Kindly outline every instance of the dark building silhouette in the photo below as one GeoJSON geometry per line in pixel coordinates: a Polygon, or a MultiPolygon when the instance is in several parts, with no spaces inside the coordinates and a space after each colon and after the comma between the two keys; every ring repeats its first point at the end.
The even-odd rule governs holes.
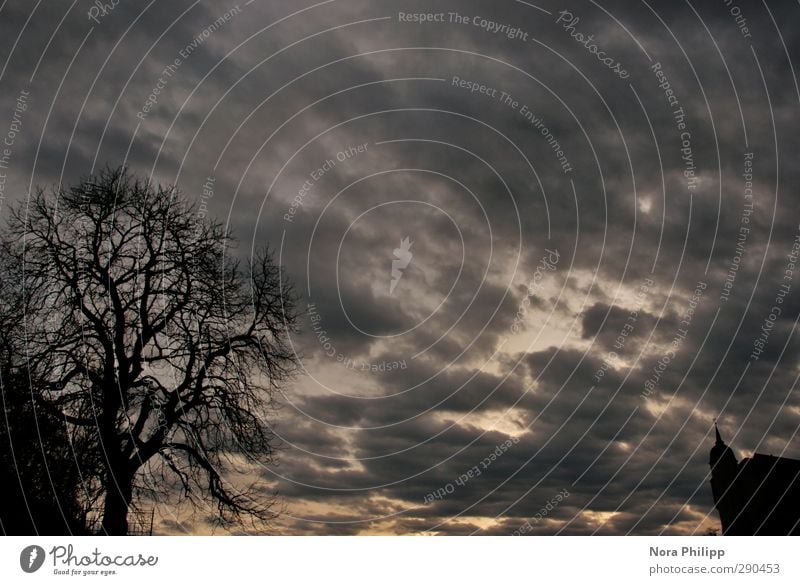
{"type": "Polygon", "coordinates": [[[800,535],[800,461],[792,459],[755,453],[752,458],[746,458],[738,462],[733,452],[723,441],[715,424],[716,441],[710,452],[711,484],[714,501],[720,516],[723,535],[800,535]]]}

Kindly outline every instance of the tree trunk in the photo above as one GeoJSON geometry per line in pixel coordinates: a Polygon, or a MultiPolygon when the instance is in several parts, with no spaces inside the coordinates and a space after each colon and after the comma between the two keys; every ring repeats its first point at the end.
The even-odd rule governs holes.
{"type": "Polygon", "coordinates": [[[117,388],[115,383],[118,379],[111,366],[107,365],[104,379],[113,381],[102,387],[103,410],[100,422],[100,439],[106,453],[105,467],[106,474],[104,483],[105,497],[101,533],[109,536],[127,535],[128,531],[127,515],[132,496],[133,475],[129,473],[126,459],[117,430],[117,418],[121,405],[121,389],[117,388]]]}
{"type": "Polygon", "coordinates": [[[128,531],[128,522],[127,517],[128,511],[132,498],[132,479],[122,474],[118,474],[113,478],[108,478],[106,488],[102,526],[101,532],[106,535],[114,536],[121,535],[127,535],[128,531]]]}

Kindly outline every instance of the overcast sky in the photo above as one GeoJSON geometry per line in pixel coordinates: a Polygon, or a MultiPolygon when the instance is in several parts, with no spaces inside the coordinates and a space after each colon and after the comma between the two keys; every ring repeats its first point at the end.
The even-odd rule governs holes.
{"type": "MultiPolygon", "coordinates": [[[[34,187],[71,183],[105,165],[122,165],[162,183],[173,183],[237,234],[241,254],[268,243],[275,248],[301,296],[302,332],[292,339],[304,371],[286,391],[274,425],[284,444],[279,466],[248,471],[282,496],[275,532],[295,534],[513,534],[620,534],[701,533],[719,526],[707,477],[714,418],[739,457],[758,452],[800,458],[797,336],[800,251],[798,85],[793,64],[800,54],[797,2],[675,2],[436,1],[212,2],[121,0],[103,11],[90,1],[0,2],[0,217],[34,187]]],[[[205,532],[204,515],[162,506],[159,532],[205,532]]]]}

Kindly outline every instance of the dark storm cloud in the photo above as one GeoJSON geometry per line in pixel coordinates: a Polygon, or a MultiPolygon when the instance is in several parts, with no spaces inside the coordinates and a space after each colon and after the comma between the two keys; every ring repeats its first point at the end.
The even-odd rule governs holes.
{"type": "Polygon", "coordinates": [[[282,530],[299,533],[415,532],[508,534],[518,529],[563,488],[570,496],[532,527],[530,534],[649,533],[697,531],[712,505],[706,475],[712,417],[717,417],[735,449],[798,455],[796,398],[798,274],[786,296],[779,296],[798,231],[797,88],[788,59],[798,58],[797,5],[741,6],[751,35],[745,38],[723,3],[611,2],[602,6],[582,2],[568,9],[580,19],[573,29],[588,35],[631,74],[621,80],[555,22],[561,8],[541,3],[550,15],[521,3],[360,2],[342,0],[316,7],[261,30],[304,6],[258,1],[245,6],[183,58],[180,53],[234,4],[154,3],[122,2],[91,29],[90,2],[36,9],[12,54],[11,49],[33,6],[15,4],[0,11],[0,56],[11,56],[2,78],[3,133],[20,89],[32,92],[7,178],[2,214],[34,184],[74,181],[97,165],[127,161],[134,170],[177,185],[199,203],[202,184],[214,177],[214,196],[203,202],[242,239],[237,255],[267,242],[278,249],[306,309],[312,302],[319,320],[306,319],[294,341],[308,371],[288,392],[275,424],[285,443],[278,468],[257,471],[283,495],[288,513],[279,520],[282,530]],[[398,23],[397,12],[450,11],[523,27],[530,39],[514,41],[471,24],[398,23]],[[690,151],[685,150],[674,112],[652,67],[657,61],[684,111],[690,151]],[[413,240],[413,258],[390,293],[393,252],[405,236],[413,240]],[[452,85],[453,75],[507,93],[518,105],[452,85]],[[167,66],[182,58],[145,119],[137,117],[167,66]],[[482,472],[440,499],[425,503],[425,496],[454,483],[475,465],[482,472]],[[753,211],[746,215],[744,159],[752,151],[753,211]],[[558,262],[539,279],[536,274],[546,250],[558,250],[558,262]],[[511,437],[519,440],[483,470],[481,462],[511,437]],[[573,170],[565,174],[546,135],[556,140],[573,170]],[[366,150],[339,161],[337,155],[364,143],[366,150]],[[658,368],[676,338],[677,350],[663,370],[658,368]],[[543,124],[538,128],[520,112],[522,104],[543,124]],[[690,307],[698,281],[706,285],[701,299],[690,307]],[[689,193],[687,167],[699,181],[689,193]],[[334,160],[318,180],[310,176],[334,160]]]}
{"type": "MultiPolygon", "coordinates": [[[[622,345],[621,332],[626,334],[622,351],[626,350],[630,351],[634,346],[634,339],[649,335],[659,321],[662,325],[660,333],[671,325],[673,329],[676,324],[675,315],[666,315],[659,320],[656,316],[645,311],[639,311],[636,317],[637,327],[631,325],[630,334],[625,327],[628,322],[631,310],[618,306],[611,306],[600,302],[593,305],[582,314],[582,335],[584,339],[591,338],[597,344],[604,347],[608,350],[614,349],[614,343],[622,345]]],[[[658,339],[663,342],[663,336],[658,339]]]]}

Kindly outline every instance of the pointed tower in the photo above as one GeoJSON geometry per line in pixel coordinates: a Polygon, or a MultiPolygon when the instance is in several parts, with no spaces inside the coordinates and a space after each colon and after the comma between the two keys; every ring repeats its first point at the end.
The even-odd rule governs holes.
{"type": "Polygon", "coordinates": [[[723,473],[731,468],[734,474],[738,462],[733,452],[725,443],[721,437],[717,424],[715,422],[715,429],[716,441],[710,452],[710,465],[712,468],[712,477],[718,473],[723,473]]]}
{"type": "Polygon", "coordinates": [[[735,481],[738,469],[738,462],[733,452],[724,442],[715,423],[716,441],[710,452],[711,480],[712,493],[716,507],[719,513],[724,534],[728,532],[737,513],[735,481]]]}

